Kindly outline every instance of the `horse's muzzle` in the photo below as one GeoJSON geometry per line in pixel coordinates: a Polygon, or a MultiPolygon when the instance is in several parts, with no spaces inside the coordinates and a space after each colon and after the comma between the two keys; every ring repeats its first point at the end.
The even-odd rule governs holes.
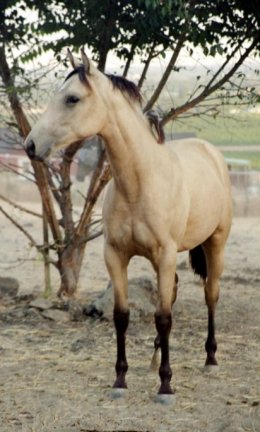
{"type": "Polygon", "coordinates": [[[40,157],[36,155],[36,149],[34,141],[31,139],[26,145],[25,150],[28,156],[31,160],[35,160],[42,161],[44,160],[40,157]]]}
{"type": "Polygon", "coordinates": [[[36,155],[36,151],[35,144],[33,140],[30,140],[27,144],[25,149],[27,154],[30,159],[34,159],[36,155]]]}

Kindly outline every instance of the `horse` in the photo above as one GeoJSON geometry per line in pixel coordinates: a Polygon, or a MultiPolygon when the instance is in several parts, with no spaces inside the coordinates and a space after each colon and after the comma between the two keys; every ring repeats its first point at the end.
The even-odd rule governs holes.
{"type": "Polygon", "coordinates": [[[108,186],[103,206],[104,242],[104,258],[114,291],[114,308],[113,317],[117,340],[116,377],[113,387],[116,394],[123,394],[127,388],[126,375],[128,368],[125,344],[129,318],[127,270],[130,259],[136,255],[146,257],[151,263],[157,275],[158,287],[155,321],[156,331],[155,348],[161,350],[161,359],[159,368],[160,386],[156,397],[159,402],[172,397],[174,391],[170,383],[172,376],[169,357],[169,337],[172,325],[172,307],[177,295],[176,257],[178,252],[189,251],[191,265],[195,273],[199,275],[203,282],[208,313],[208,333],[205,345],[206,355],[205,366],[216,366],[215,311],[219,296],[219,281],[224,265],[224,249],[231,226],[232,212],[231,187],[227,168],[221,153],[210,143],[196,138],[183,140],[170,148],[163,144],[159,145],[141,108],[141,96],[136,85],[129,80],[113,75],[106,75],[98,70],[82,49],[81,54],[81,63],[77,63],[69,51],[69,55],[73,68],[43,114],[33,127],[25,142],[25,148],[30,159],[44,160],[53,152],[66,147],[71,143],[96,135],[103,137],[112,173],[112,179],[108,186]]]}

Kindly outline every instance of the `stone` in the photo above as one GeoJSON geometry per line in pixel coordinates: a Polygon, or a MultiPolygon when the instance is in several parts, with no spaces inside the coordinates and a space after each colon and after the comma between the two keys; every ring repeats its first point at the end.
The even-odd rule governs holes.
{"type": "MultiPolygon", "coordinates": [[[[130,280],[128,284],[129,300],[130,316],[131,322],[142,320],[153,320],[155,310],[156,298],[156,289],[152,280],[148,278],[143,277],[139,278],[134,278],[130,280]]],[[[96,318],[101,317],[110,321],[113,319],[114,296],[111,282],[110,281],[105,291],[95,300],[90,304],[85,306],[83,310],[83,314],[96,318]]]]}
{"type": "Polygon", "coordinates": [[[19,289],[19,283],[17,279],[10,277],[0,277],[0,298],[7,297],[5,296],[12,297],[16,297],[19,289]]]}
{"type": "Polygon", "coordinates": [[[42,298],[39,297],[34,300],[32,300],[29,304],[29,306],[40,310],[44,310],[51,309],[53,306],[52,302],[50,300],[42,298]]]}
{"type": "Polygon", "coordinates": [[[70,320],[70,316],[68,312],[63,311],[56,309],[48,309],[42,311],[42,316],[43,316],[48,319],[58,322],[63,322],[63,323],[71,321],[70,320]]]}

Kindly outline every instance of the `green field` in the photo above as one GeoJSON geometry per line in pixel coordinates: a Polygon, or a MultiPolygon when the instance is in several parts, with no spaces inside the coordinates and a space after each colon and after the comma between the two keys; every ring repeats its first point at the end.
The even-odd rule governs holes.
{"type": "Polygon", "coordinates": [[[258,152],[236,152],[238,151],[231,152],[233,151],[226,152],[224,151],[223,153],[225,157],[226,158],[230,158],[247,160],[250,161],[250,165],[252,168],[253,169],[260,170],[260,151],[258,152]]]}
{"type": "Polygon", "coordinates": [[[244,159],[248,159],[251,163],[252,168],[260,170],[260,114],[253,114],[245,111],[232,116],[230,115],[220,116],[216,118],[208,118],[194,117],[178,119],[170,126],[166,126],[166,132],[178,133],[179,132],[188,132],[196,134],[199,137],[207,140],[218,146],[242,146],[244,151],[238,152],[237,148],[233,151],[224,152],[226,157],[244,159]],[[245,147],[249,145],[259,146],[259,151],[246,151],[245,147]]]}

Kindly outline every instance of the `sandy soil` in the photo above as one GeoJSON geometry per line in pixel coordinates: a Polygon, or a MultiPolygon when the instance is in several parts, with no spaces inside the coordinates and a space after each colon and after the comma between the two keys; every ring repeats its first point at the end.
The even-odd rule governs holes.
{"type": "MultiPolygon", "coordinates": [[[[133,431],[224,432],[260,431],[259,405],[260,401],[260,332],[260,276],[259,267],[260,245],[260,218],[234,219],[231,235],[226,250],[226,266],[222,281],[221,296],[217,312],[217,332],[219,369],[213,374],[206,373],[203,368],[205,359],[204,346],[207,322],[202,288],[187,266],[187,255],[180,255],[178,274],[180,278],[178,299],[174,312],[174,324],[171,336],[171,361],[173,372],[173,385],[176,390],[175,403],[171,406],[163,406],[154,402],[159,383],[158,376],[149,370],[155,332],[153,323],[130,323],[127,344],[129,366],[128,379],[128,394],[123,400],[110,399],[110,388],[114,378],[115,337],[112,323],[88,318],[85,322],[57,323],[44,318],[34,309],[29,309],[26,300],[3,300],[0,309],[0,432],[40,432],[133,431]]],[[[43,283],[41,261],[34,262],[35,252],[29,248],[26,240],[1,215],[0,220],[0,231],[2,248],[1,261],[1,276],[15,276],[20,282],[20,295],[41,293],[43,283]]],[[[84,262],[78,297],[86,300],[105,288],[108,280],[102,257],[102,239],[100,238],[89,245],[84,262]]],[[[129,269],[129,278],[153,274],[149,265],[143,259],[134,259],[129,269]]],[[[20,221],[35,235],[41,236],[41,224],[19,213],[20,221]]],[[[57,284],[58,278],[54,273],[52,277],[53,285],[57,284]]]]}

